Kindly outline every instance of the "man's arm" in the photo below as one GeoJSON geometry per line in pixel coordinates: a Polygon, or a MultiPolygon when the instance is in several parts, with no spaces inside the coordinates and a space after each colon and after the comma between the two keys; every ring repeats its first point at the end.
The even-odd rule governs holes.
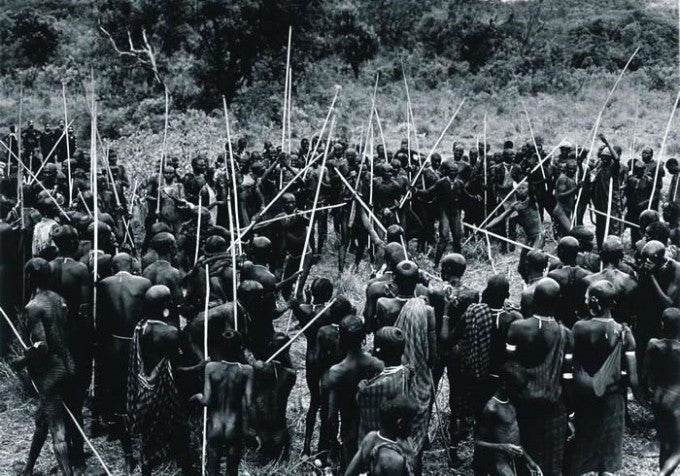
{"type": "Polygon", "coordinates": [[[499,216],[494,219],[484,227],[484,228],[488,229],[493,228],[502,222],[508,216],[514,211],[514,207],[509,207],[509,208],[503,211],[499,216]]]}
{"type": "Polygon", "coordinates": [[[365,456],[366,452],[364,448],[366,439],[365,437],[363,441],[359,442],[359,446],[357,451],[353,457],[346,470],[343,476],[357,476],[363,473],[367,465],[367,462],[365,456]]]}
{"type": "Polygon", "coordinates": [[[433,308],[429,307],[427,316],[428,322],[428,339],[429,347],[428,364],[431,369],[434,365],[435,357],[437,354],[437,336],[436,321],[433,308]]]}
{"type": "Polygon", "coordinates": [[[430,200],[438,195],[437,193],[441,187],[443,182],[444,178],[440,178],[433,185],[428,188],[421,190],[415,189],[414,193],[418,198],[422,198],[426,200],[430,200]]]}
{"type": "Polygon", "coordinates": [[[370,237],[373,242],[374,243],[381,247],[385,245],[384,241],[380,238],[375,230],[375,228],[371,222],[367,213],[362,207],[360,210],[360,215],[362,223],[369,234],[370,237]]]}
{"type": "Polygon", "coordinates": [[[334,442],[336,441],[338,432],[338,415],[339,411],[338,392],[336,379],[338,378],[335,371],[331,368],[322,381],[322,385],[326,388],[328,395],[328,413],[327,417],[328,437],[329,439],[328,444],[330,448],[334,448],[334,442]]]}
{"type": "Polygon", "coordinates": [[[601,133],[597,135],[600,139],[609,150],[613,157],[614,161],[619,162],[620,158],[620,157],[614,148],[614,147],[611,146],[606,138],[603,133],[601,133]]]}
{"type": "Polygon", "coordinates": [[[211,374],[213,367],[209,362],[205,367],[204,378],[204,387],[203,394],[199,393],[192,396],[190,400],[198,403],[203,406],[208,406],[212,395],[211,382],[210,374],[211,374]]]}
{"type": "Polygon", "coordinates": [[[560,198],[567,197],[575,193],[578,188],[575,181],[574,182],[575,185],[571,188],[568,187],[569,180],[565,176],[560,176],[556,183],[556,188],[555,192],[558,199],[560,198]]]}

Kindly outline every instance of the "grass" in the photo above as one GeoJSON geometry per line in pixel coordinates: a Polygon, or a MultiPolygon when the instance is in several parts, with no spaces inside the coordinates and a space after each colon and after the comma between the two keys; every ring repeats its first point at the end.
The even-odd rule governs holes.
{"type": "MultiPolygon", "coordinates": [[[[16,474],[27,454],[33,429],[33,415],[36,409],[36,400],[22,390],[22,383],[6,364],[0,362],[0,410],[0,463],[0,476],[16,474]]],[[[298,371],[297,381],[289,399],[287,416],[292,438],[291,460],[283,464],[263,466],[257,464],[253,450],[246,450],[241,468],[241,473],[254,476],[316,474],[311,459],[301,457],[305,415],[309,396],[304,377],[305,343],[303,336],[291,346],[291,358],[298,371]]],[[[636,403],[630,403],[631,413],[636,424],[635,428],[627,430],[624,440],[624,468],[621,475],[654,475],[657,462],[655,456],[644,454],[641,449],[649,445],[655,436],[651,428],[651,414],[636,403]]],[[[337,291],[350,298],[360,313],[364,303],[364,286],[371,270],[367,263],[362,263],[357,271],[346,270],[338,276],[337,267],[337,256],[333,236],[329,239],[328,250],[320,263],[313,268],[310,280],[317,276],[332,277],[337,291]]],[[[441,414],[434,408],[430,432],[433,443],[424,460],[425,475],[447,475],[452,474],[447,464],[443,445],[436,426],[440,418],[446,428],[448,405],[448,382],[443,378],[437,401],[441,414]]],[[[466,251],[469,261],[467,285],[479,289],[483,287],[487,278],[492,272],[482,243],[478,246],[473,240],[466,251]]],[[[511,282],[511,295],[517,300],[523,284],[516,271],[517,253],[502,255],[493,244],[494,259],[499,272],[507,274],[511,282]]],[[[98,437],[93,443],[114,475],[124,474],[122,450],[118,444],[98,437]]],[[[37,465],[36,474],[52,474],[56,464],[51,451],[49,438],[37,465]]],[[[193,428],[192,439],[199,458],[202,423],[200,413],[195,410],[190,419],[193,428]]],[[[170,462],[153,474],[164,476],[178,475],[180,471],[170,462]]],[[[94,457],[89,457],[88,464],[92,474],[99,474],[98,463],[94,457]]],[[[276,330],[283,330],[286,324],[287,314],[275,322],[276,330]]],[[[429,262],[424,256],[416,255],[415,259],[430,271],[429,262]]],[[[463,447],[463,455],[471,456],[473,447],[469,441],[463,447]]],[[[471,475],[471,470],[467,464],[456,474],[471,475]]],[[[556,243],[550,242],[547,247],[552,250],[556,243]]]]}
{"type": "MultiPolygon", "coordinates": [[[[310,135],[321,125],[331,99],[335,82],[343,82],[343,88],[337,108],[338,136],[357,142],[365,125],[375,70],[385,70],[385,64],[369,64],[358,80],[329,73],[328,63],[312,67],[308,82],[295,86],[293,110],[294,140],[310,135]]],[[[674,97],[672,93],[644,90],[636,86],[635,75],[629,75],[622,83],[603,115],[601,130],[628,155],[634,135],[636,139],[632,149],[638,151],[645,145],[659,147],[674,97]]],[[[547,149],[566,136],[581,146],[590,143],[587,135],[616,76],[607,76],[585,79],[579,93],[523,97],[532,118],[532,128],[545,142],[547,149]]],[[[488,114],[487,136],[494,149],[499,149],[505,139],[514,139],[516,144],[530,138],[516,87],[511,86],[497,95],[471,96],[438,150],[447,155],[454,140],[461,140],[468,146],[474,145],[483,132],[483,116],[488,114]]],[[[0,476],[15,474],[27,454],[32,432],[36,401],[23,391],[21,382],[5,364],[0,365],[0,476]]],[[[162,105],[155,99],[137,109],[139,120],[129,124],[120,123],[121,138],[113,142],[131,177],[142,181],[156,171],[162,142],[162,105]]],[[[224,149],[224,119],[219,108],[211,115],[196,111],[172,112],[167,146],[168,154],[180,156],[188,168],[188,159],[198,153],[206,153],[211,160],[224,149]]],[[[246,451],[242,471],[252,475],[314,473],[309,460],[300,456],[308,391],[304,379],[304,340],[303,336],[291,348],[292,360],[299,370],[297,382],[289,400],[288,419],[293,437],[291,459],[287,464],[275,467],[262,467],[255,464],[252,452],[246,451]]],[[[411,92],[421,150],[426,153],[440,134],[441,129],[469,88],[463,84],[446,84],[436,90],[425,89],[414,83],[411,92]]],[[[277,108],[281,97],[269,93],[258,100],[254,91],[248,91],[232,105],[232,129],[235,137],[248,136],[251,149],[260,148],[263,140],[281,141],[277,108]]],[[[394,150],[406,133],[404,92],[402,82],[382,82],[377,102],[388,148],[394,150]]],[[[642,456],[640,449],[652,439],[649,413],[633,402],[630,407],[635,420],[643,422],[640,427],[627,432],[624,441],[624,475],[655,474],[656,458],[642,456]]],[[[313,269],[312,276],[333,276],[336,290],[351,299],[359,311],[363,308],[364,286],[371,269],[364,263],[355,271],[346,271],[338,276],[334,243],[332,236],[323,260],[313,269]]],[[[57,120],[63,116],[60,90],[48,90],[25,97],[22,117],[57,120]]],[[[491,272],[483,241],[478,246],[473,240],[466,251],[469,258],[468,286],[481,289],[491,272]]],[[[511,295],[517,300],[523,284],[516,272],[517,254],[501,255],[493,245],[497,270],[508,275],[512,284],[511,295]]],[[[93,442],[115,475],[123,474],[122,453],[117,443],[98,438],[93,442]]],[[[450,474],[440,439],[436,437],[432,447],[425,457],[425,474],[450,474]]],[[[18,101],[10,85],[0,83],[0,117],[12,118],[18,109],[18,101]]],[[[88,124],[84,99],[74,91],[69,97],[69,114],[80,125],[88,124]]],[[[51,474],[55,464],[48,442],[37,465],[36,474],[51,474]]],[[[437,401],[444,421],[448,408],[448,389],[445,381],[437,401]]],[[[677,127],[669,135],[667,157],[680,151],[677,127]]],[[[102,128],[116,123],[110,119],[121,117],[121,111],[107,111],[104,104],[102,115],[102,128]]],[[[200,436],[200,416],[192,416],[195,442],[200,436]]],[[[172,464],[156,474],[168,475],[179,474],[172,464]]],[[[423,256],[414,256],[428,270],[430,260],[423,256]]],[[[278,330],[285,326],[285,316],[276,323],[278,330]]],[[[89,466],[96,471],[98,463],[90,457],[89,466]]],[[[463,467],[460,474],[471,474],[470,467],[463,467]]],[[[464,451],[471,453],[469,442],[464,451]]],[[[547,246],[552,251],[554,242],[547,246]]]]}

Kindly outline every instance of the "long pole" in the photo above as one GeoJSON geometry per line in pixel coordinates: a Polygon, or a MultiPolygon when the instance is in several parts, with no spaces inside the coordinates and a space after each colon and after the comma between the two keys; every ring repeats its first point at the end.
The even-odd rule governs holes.
{"type": "MultiPolygon", "coordinates": [[[[330,124],[328,139],[325,147],[324,154],[320,168],[314,199],[312,210],[308,226],[307,227],[305,240],[299,266],[298,272],[302,273],[305,265],[305,259],[313,230],[316,211],[321,188],[323,180],[328,153],[332,135],[335,124],[335,115],[330,124]]],[[[300,274],[296,281],[295,292],[294,296],[298,295],[301,282],[301,274],[300,274]]],[[[292,314],[290,312],[287,323],[286,332],[289,331],[292,314]]]]}
{"type": "MultiPolygon", "coordinates": [[[[237,292],[237,281],[236,258],[236,247],[232,246],[231,248],[232,270],[232,296],[234,304],[234,330],[238,333],[238,315],[237,292]]],[[[233,217],[229,195],[227,195],[227,204],[230,232],[230,237],[232,243],[235,238],[234,227],[235,225],[233,217]]]]}
{"type": "MultiPolygon", "coordinates": [[[[204,360],[208,361],[209,357],[208,348],[208,318],[210,294],[210,281],[209,266],[206,262],[205,269],[206,291],[204,309],[204,329],[203,342],[204,360]]],[[[202,447],[202,475],[205,476],[206,471],[207,437],[207,406],[204,406],[203,411],[203,424],[202,447]]]]}
{"type": "Polygon", "coordinates": [[[328,302],[326,306],[318,313],[292,338],[285,344],[276,351],[272,356],[267,359],[266,363],[270,363],[272,361],[281,353],[286,349],[301,335],[324,313],[334,304],[337,298],[333,298],[332,300],[328,302]]]}
{"type": "Polygon", "coordinates": [[[336,171],[339,177],[344,184],[354,196],[362,207],[365,209],[369,217],[373,219],[383,232],[387,231],[383,224],[381,223],[371,210],[370,208],[363,200],[339,170],[336,171]]]}
{"type": "MultiPolygon", "coordinates": [[[[540,159],[538,164],[532,168],[530,172],[524,178],[514,185],[512,189],[499,203],[494,209],[491,213],[489,213],[479,226],[480,230],[483,227],[503,205],[515,192],[523,183],[527,181],[530,174],[537,170],[542,163],[547,160],[558,150],[560,146],[567,138],[563,138],[558,144],[546,157],[540,159]]],[[[473,234],[467,238],[463,245],[463,246],[469,242],[475,234],[473,234]]],[[[476,229],[477,227],[472,228],[476,229]]]]}
{"type": "Polygon", "coordinates": [[[163,173],[165,166],[166,147],[169,119],[169,92],[167,87],[164,88],[165,102],[164,131],[159,168],[158,183],[158,192],[156,210],[156,220],[158,221],[160,217],[161,191],[163,184],[163,173]]]}
{"type": "Polygon", "coordinates": [[[380,118],[378,113],[377,108],[374,108],[374,112],[380,135],[383,148],[383,153],[384,155],[383,160],[387,161],[387,151],[385,138],[384,136],[380,118]]]}
{"type": "Polygon", "coordinates": [[[65,131],[66,133],[64,139],[66,141],[67,163],[68,183],[69,191],[69,195],[68,200],[69,206],[70,208],[72,204],[73,194],[73,183],[71,167],[70,158],[71,160],[70,142],[68,134],[68,115],[67,110],[66,89],[66,85],[64,81],[62,84],[62,93],[64,109],[64,117],[65,131]]]}
{"type": "Polygon", "coordinates": [[[202,194],[203,193],[199,192],[198,203],[198,215],[197,220],[196,241],[194,265],[196,265],[198,261],[201,230],[202,208],[202,194]]]}
{"type": "Polygon", "coordinates": [[[609,230],[611,219],[611,213],[613,197],[613,177],[610,177],[608,191],[608,198],[607,213],[605,227],[605,232],[604,237],[605,241],[609,234],[609,230]]]}
{"type": "MultiPolygon", "coordinates": [[[[225,122],[227,138],[231,175],[231,179],[233,191],[234,221],[235,221],[236,229],[240,230],[240,211],[238,197],[238,190],[232,145],[228,112],[226,98],[222,96],[225,118],[225,122]]],[[[239,254],[242,254],[242,246],[240,242],[237,244],[239,254]]]]}
{"type": "MultiPolygon", "coordinates": [[[[318,142],[322,140],[325,130],[338,97],[341,89],[338,85],[335,88],[335,93],[328,111],[323,123],[319,134],[318,135],[318,140],[311,145],[305,160],[305,165],[308,166],[311,160],[315,160],[315,157],[311,154],[314,154],[318,146],[318,142]]],[[[308,168],[307,166],[302,179],[306,179],[308,168]]]]}
{"type": "MultiPolygon", "coordinates": [[[[495,238],[528,250],[538,250],[538,248],[534,248],[525,244],[494,233],[486,229],[482,228],[463,222],[463,226],[470,228],[476,232],[480,232],[495,238]]],[[[557,257],[547,252],[546,255],[553,258],[557,258],[557,257]]]]}
{"type": "MultiPolygon", "coordinates": [[[[419,167],[422,166],[422,158],[420,153],[420,149],[418,139],[418,132],[412,106],[408,84],[404,69],[402,64],[403,77],[407,99],[408,115],[409,115],[412,127],[415,146],[418,159],[419,167]]],[[[425,189],[425,179],[426,178],[422,177],[422,185],[425,189]]],[[[409,147],[409,166],[411,161],[410,152],[410,144],[409,147]]],[[[410,175],[409,182],[412,178],[410,175]]]]}
{"type": "Polygon", "coordinates": [[[290,156],[292,149],[292,131],[291,126],[292,104],[292,68],[288,67],[288,100],[287,123],[288,147],[287,151],[290,156]]]}
{"type": "Polygon", "coordinates": [[[649,210],[652,208],[653,198],[656,191],[657,183],[658,183],[659,169],[665,153],[666,144],[671,125],[680,100],[680,91],[679,91],[669,118],[661,145],[661,149],[656,164],[655,172],[654,176],[653,185],[650,196],[647,209],[649,210]]]}
{"type": "MultiPolygon", "coordinates": [[[[523,109],[527,122],[529,128],[533,146],[538,159],[540,159],[540,152],[536,141],[529,114],[525,104],[523,100],[521,100],[522,105],[523,109]]],[[[545,171],[542,162],[539,162],[545,189],[546,193],[548,191],[547,184],[547,179],[545,171]]]]}
{"type": "MultiPolygon", "coordinates": [[[[307,210],[301,210],[294,213],[289,214],[275,217],[270,219],[258,222],[258,225],[263,225],[294,217],[311,213],[314,210],[309,209],[307,210]]],[[[346,206],[346,203],[338,203],[340,204],[329,205],[320,207],[316,207],[316,212],[338,208],[346,206]]]]}
{"type": "MultiPolygon", "coordinates": [[[[277,194],[264,208],[260,213],[260,216],[264,216],[264,215],[292,185],[295,181],[307,171],[320,157],[316,157],[311,159],[308,165],[307,165],[294,176],[277,194]]],[[[245,235],[250,232],[257,223],[254,219],[241,233],[240,231],[236,241],[240,242],[245,235]]],[[[231,247],[235,245],[234,243],[231,243],[228,252],[231,247]]]]}
{"type": "MultiPolygon", "coordinates": [[[[604,103],[601,108],[596,119],[591,142],[584,169],[587,170],[590,162],[594,147],[598,129],[605,109],[610,100],[633,59],[641,48],[638,46],[628,60],[607,96],[604,103]]],[[[572,228],[578,215],[578,208],[582,194],[584,188],[580,188],[578,193],[574,208],[575,212],[572,219],[572,228]]]]}
{"type": "MultiPolygon", "coordinates": [[[[460,111],[466,100],[465,97],[461,102],[457,108],[430,151],[427,157],[420,167],[418,171],[411,181],[410,187],[413,187],[420,176],[425,167],[429,162],[433,153],[435,152],[441,141],[460,111]]],[[[399,205],[400,209],[406,201],[411,195],[411,191],[410,189],[402,199],[399,205]]]]}

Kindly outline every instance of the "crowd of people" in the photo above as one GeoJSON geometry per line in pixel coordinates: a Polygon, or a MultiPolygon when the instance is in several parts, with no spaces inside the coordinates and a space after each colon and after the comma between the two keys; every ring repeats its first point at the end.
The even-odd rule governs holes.
{"type": "Polygon", "coordinates": [[[218,475],[225,459],[227,474],[237,475],[244,447],[254,447],[261,464],[288,460],[291,447],[287,402],[298,379],[289,347],[300,334],[306,343],[304,368],[309,397],[302,453],[321,471],[347,475],[421,475],[435,438],[442,439],[451,468],[467,464],[461,444],[471,438],[475,445],[471,465],[476,475],[617,473],[622,467],[622,444],[630,395],[653,411],[660,447],[659,474],[672,474],[680,460],[680,263],[675,260],[680,239],[677,159],[655,160],[650,147],[628,159],[600,133],[600,146],[587,151],[563,140],[550,153],[534,140],[518,148],[507,140],[497,152],[483,140],[470,147],[454,141],[451,156],[421,155],[404,139],[397,150],[362,148],[331,137],[301,139],[298,151],[286,152],[268,142],[256,151],[242,137],[216,157],[194,156],[187,171],[182,157],[166,156],[149,178],[131,177],[115,150],[81,149],[63,122],[55,132],[36,133],[31,124],[19,134],[12,128],[1,144],[5,157],[0,166],[0,303],[5,319],[0,327],[0,354],[10,356],[17,371],[26,369],[41,401],[23,474],[30,475],[49,433],[61,473],[82,474],[86,465],[85,439],[105,435],[120,440],[128,472],[140,463],[143,476],[153,474],[160,464],[174,459],[184,475],[199,474],[204,452],[207,475],[218,475]],[[518,271],[526,287],[514,296],[507,275],[491,273],[481,289],[469,279],[463,245],[473,239],[493,258],[490,242],[500,243],[500,253],[519,252],[518,271]],[[362,308],[338,288],[335,272],[320,273],[314,268],[330,251],[337,255],[337,274],[368,261],[372,270],[362,308]],[[188,415],[204,406],[203,449],[191,442],[188,415]],[[446,423],[436,400],[445,375],[448,381],[450,413],[446,423]],[[547,239],[556,241],[556,257],[544,250],[547,239]],[[91,421],[84,425],[83,408],[90,404],[91,421]],[[24,344],[17,358],[13,340],[24,344]]]}

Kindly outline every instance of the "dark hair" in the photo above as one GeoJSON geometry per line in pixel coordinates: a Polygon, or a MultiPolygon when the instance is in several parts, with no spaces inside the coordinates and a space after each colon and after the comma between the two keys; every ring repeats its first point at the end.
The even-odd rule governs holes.
{"type": "Polygon", "coordinates": [[[380,407],[380,424],[399,438],[404,439],[410,436],[412,423],[418,411],[418,407],[413,398],[404,394],[383,402],[380,407]]]}
{"type": "Polygon", "coordinates": [[[346,349],[353,349],[361,346],[365,336],[365,327],[363,321],[355,315],[351,315],[343,318],[340,322],[340,342],[342,347],[346,349]]]}

